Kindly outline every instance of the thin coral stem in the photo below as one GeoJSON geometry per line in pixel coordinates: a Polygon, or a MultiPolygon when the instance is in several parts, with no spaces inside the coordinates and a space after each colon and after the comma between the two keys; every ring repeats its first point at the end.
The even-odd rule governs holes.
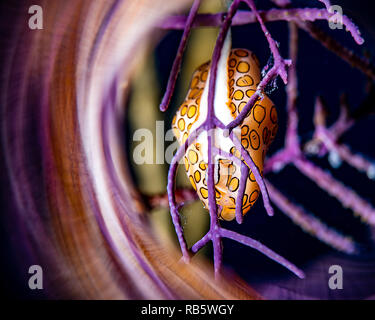
{"type": "MultiPolygon", "coordinates": [[[[264,22],[270,22],[283,21],[300,23],[299,22],[324,20],[328,21],[331,17],[333,15],[326,10],[328,9],[306,8],[289,8],[287,9],[281,9],[259,10],[258,12],[262,17],[264,22]]],[[[195,19],[192,27],[216,27],[221,26],[223,20],[227,13],[225,12],[214,14],[198,14],[195,19]]],[[[178,15],[174,16],[171,16],[160,22],[157,26],[162,29],[173,30],[181,30],[185,28],[187,19],[186,15],[178,15]]],[[[254,12],[244,11],[239,10],[233,18],[232,26],[237,26],[249,24],[257,22],[256,16],[254,12]]],[[[343,16],[344,20],[343,22],[345,26],[351,34],[353,38],[358,44],[362,44],[363,40],[357,27],[350,19],[343,16]]]]}
{"type": "Polygon", "coordinates": [[[349,115],[349,110],[345,99],[342,97],[341,106],[341,111],[338,120],[329,128],[326,127],[325,112],[323,104],[320,98],[318,98],[315,105],[314,121],[315,125],[315,132],[312,140],[306,143],[306,150],[313,154],[318,154],[319,156],[323,156],[327,154],[327,152],[332,152],[339,156],[340,160],[343,160],[356,169],[361,172],[365,172],[371,180],[375,178],[375,162],[370,160],[359,154],[353,153],[347,145],[338,142],[341,135],[354,125],[355,121],[349,115]]]}
{"type": "Polygon", "coordinates": [[[331,136],[334,141],[338,141],[341,136],[355,124],[355,120],[350,116],[349,111],[349,107],[347,102],[346,95],[342,95],[341,97],[340,106],[340,113],[339,117],[335,123],[328,129],[331,136]]]}
{"type": "Polygon", "coordinates": [[[342,144],[338,144],[331,134],[329,130],[324,127],[317,127],[316,130],[315,138],[317,138],[323,143],[327,150],[334,152],[343,160],[356,169],[361,172],[368,173],[375,168],[375,163],[369,160],[358,154],[353,153],[348,146],[342,144]]]}
{"type": "Polygon", "coordinates": [[[241,162],[241,176],[239,188],[238,193],[235,210],[235,214],[236,220],[238,224],[242,224],[243,220],[243,210],[242,212],[243,199],[245,191],[247,180],[247,178],[249,174],[249,169],[246,165],[245,163],[241,162]]]}
{"type": "Polygon", "coordinates": [[[167,188],[168,194],[168,199],[170,204],[170,208],[172,219],[176,232],[181,249],[183,258],[187,263],[189,260],[189,256],[186,242],[184,238],[183,231],[180,221],[180,218],[177,207],[175,202],[173,190],[174,190],[174,180],[176,173],[179,159],[177,157],[172,159],[172,162],[169,169],[168,176],[168,184],[167,188]]]}
{"type": "Polygon", "coordinates": [[[175,188],[175,179],[177,171],[178,164],[186,152],[189,145],[194,142],[200,131],[202,126],[192,132],[189,137],[182,146],[178,149],[171,162],[168,173],[168,182],[167,187],[168,199],[170,206],[171,215],[183,256],[183,258],[187,263],[190,259],[186,241],[184,239],[182,227],[180,221],[180,215],[179,215],[176,203],[174,190],[175,188]]]}
{"type": "Polygon", "coordinates": [[[260,189],[263,198],[264,206],[269,216],[273,216],[274,212],[272,207],[270,203],[268,192],[263,178],[259,171],[258,167],[256,165],[249,154],[248,153],[244,148],[236,136],[235,137],[232,132],[231,136],[230,136],[237,150],[239,150],[241,155],[243,158],[245,162],[253,173],[256,181],[260,189]]]}
{"type": "Polygon", "coordinates": [[[332,228],[329,227],[311,214],[307,213],[303,208],[292,202],[280,192],[268,181],[267,182],[270,197],[273,203],[286,215],[295,223],[301,227],[306,232],[317,238],[321,241],[340,251],[344,252],[348,254],[352,254],[357,252],[357,247],[351,238],[343,235],[332,228]]]}
{"type": "Polygon", "coordinates": [[[297,108],[298,88],[297,67],[298,45],[298,29],[295,23],[289,22],[289,52],[290,58],[293,62],[289,68],[288,75],[288,83],[286,87],[287,99],[287,110],[288,120],[286,136],[285,143],[287,149],[294,149],[293,152],[300,152],[299,144],[298,129],[298,115],[297,108]]]}
{"type": "Polygon", "coordinates": [[[247,103],[244,107],[242,111],[237,115],[236,119],[235,119],[226,126],[226,129],[228,133],[232,132],[232,130],[240,125],[247,116],[249,112],[261,95],[267,85],[278,75],[277,70],[278,66],[274,65],[268,72],[264,78],[262,80],[258,86],[256,92],[252,95],[247,103]]]}
{"type": "MultiPolygon", "coordinates": [[[[355,68],[359,70],[373,80],[375,80],[375,68],[368,59],[361,57],[357,55],[352,51],[345,47],[335,39],[322,30],[314,24],[307,22],[299,21],[295,23],[297,23],[298,27],[308,33],[312,38],[316,40],[327,49],[331,51],[350,65],[355,68]]],[[[362,44],[364,41],[361,37],[358,39],[354,38],[358,44],[362,44]]]]}
{"type": "Polygon", "coordinates": [[[278,172],[282,169],[288,164],[292,162],[292,160],[295,156],[295,154],[289,150],[284,148],[282,148],[277,152],[269,158],[265,160],[264,167],[264,174],[271,172],[278,172]]]}
{"type": "Polygon", "coordinates": [[[268,42],[271,51],[274,59],[274,64],[278,66],[278,73],[283,80],[286,85],[287,81],[287,78],[286,63],[289,65],[291,61],[287,62],[282,58],[280,54],[277,46],[276,43],[270,34],[270,33],[265,25],[263,20],[256,8],[256,7],[253,0],[243,0],[243,2],[246,2],[251,9],[252,11],[255,15],[268,42]]]}
{"type": "Polygon", "coordinates": [[[346,121],[340,121],[336,122],[333,126],[328,129],[332,138],[336,141],[346,132],[351,128],[352,128],[355,123],[355,120],[353,119],[349,119],[346,121]]]}
{"type": "Polygon", "coordinates": [[[217,208],[215,194],[214,170],[215,164],[215,150],[213,150],[215,135],[211,129],[214,129],[217,125],[218,119],[215,123],[214,102],[218,63],[220,58],[225,40],[230,27],[232,19],[238,8],[241,0],[234,0],[230,6],[226,17],[220,29],[219,33],[213,53],[211,62],[208,89],[208,105],[207,118],[205,122],[206,128],[208,131],[207,140],[208,138],[208,161],[207,176],[208,202],[210,218],[210,224],[211,240],[213,244],[214,258],[214,268],[215,276],[219,277],[222,263],[222,247],[220,235],[218,234],[219,224],[217,213],[217,208]]]}
{"type": "Polygon", "coordinates": [[[178,74],[181,66],[182,58],[192,26],[193,23],[198,11],[200,4],[201,0],[195,0],[192,6],[186,21],[186,23],[181,41],[179,45],[176,57],[173,64],[171,72],[168,79],[167,88],[165,92],[164,96],[160,105],[160,111],[166,111],[170,103],[171,98],[174,90],[178,74]]]}
{"type": "Polygon", "coordinates": [[[207,171],[208,179],[207,177],[208,199],[209,211],[210,217],[210,221],[211,241],[213,242],[214,262],[214,268],[215,276],[219,275],[221,267],[222,261],[222,250],[221,239],[215,231],[217,231],[219,227],[218,219],[217,214],[217,208],[215,196],[214,170],[215,164],[215,159],[214,154],[212,151],[212,138],[210,134],[208,134],[208,162],[209,160],[207,171]]]}
{"type": "Polygon", "coordinates": [[[209,232],[192,246],[192,250],[195,254],[197,252],[210,241],[211,241],[211,233],[209,232]]]}
{"type": "Polygon", "coordinates": [[[286,85],[287,81],[287,73],[286,68],[292,64],[291,60],[286,60],[282,58],[277,47],[276,43],[273,39],[265,25],[263,20],[256,8],[253,0],[242,0],[247,3],[256,17],[267,40],[274,60],[274,65],[267,73],[258,86],[256,91],[251,97],[243,109],[233,121],[226,126],[229,133],[236,127],[240,125],[247,116],[249,111],[253,107],[255,103],[262,94],[265,88],[273,79],[279,75],[286,85]]]}
{"type": "Polygon", "coordinates": [[[214,100],[218,62],[220,58],[225,39],[230,28],[232,19],[238,8],[241,1],[239,0],[234,0],[229,9],[226,17],[221,27],[216,43],[213,53],[212,58],[210,70],[210,75],[208,87],[208,107],[207,120],[209,123],[212,121],[214,114],[214,100]]]}
{"type": "MultiPolygon", "coordinates": [[[[353,25],[352,21],[346,16],[344,15],[342,15],[342,21],[348,31],[350,31],[349,29],[355,28],[356,29],[355,32],[352,32],[352,35],[355,40],[358,44],[362,44],[364,43],[364,39],[360,36],[360,33],[357,27],[353,25]]],[[[332,8],[330,0],[317,0],[324,4],[327,10],[330,14],[330,17],[328,18],[332,18],[335,14],[331,8],[332,8]]]]}
{"type": "Polygon", "coordinates": [[[275,261],[283,266],[289,270],[302,279],[305,278],[305,273],[293,264],[267,247],[258,241],[246,236],[237,233],[226,229],[221,228],[220,231],[221,236],[235,241],[243,244],[257,250],[271,259],[275,261]]]}
{"type": "Polygon", "coordinates": [[[178,164],[178,162],[180,159],[179,155],[176,154],[171,163],[168,174],[168,185],[167,187],[168,197],[172,219],[176,232],[181,249],[184,261],[187,262],[190,260],[186,241],[183,234],[183,230],[180,222],[180,218],[175,200],[173,191],[174,191],[175,178],[178,164]]]}
{"type": "Polygon", "coordinates": [[[270,47],[272,53],[274,57],[276,57],[280,56],[279,53],[277,46],[275,42],[271,36],[267,28],[264,23],[263,19],[256,8],[255,4],[253,0],[243,0],[249,7],[254,14],[256,18],[260,25],[263,32],[264,33],[270,47]]]}
{"type": "Polygon", "coordinates": [[[238,196],[236,204],[235,213],[237,223],[242,224],[243,220],[242,208],[242,204],[247,178],[249,174],[249,169],[243,161],[242,161],[234,155],[231,154],[215,147],[214,146],[215,153],[222,156],[227,159],[231,160],[235,163],[240,166],[241,173],[240,186],[239,184],[238,196]]]}
{"type": "Polygon", "coordinates": [[[309,161],[303,158],[298,158],[294,160],[295,166],[305,175],[317,184],[322,189],[332,196],[338,199],[344,207],[350,208],[353,212],[359,216],[370,225],[375,225],[375,209],[367,202],[361,198],[358,194],[335,179],[327,172],[314,165],[309,161]]]}

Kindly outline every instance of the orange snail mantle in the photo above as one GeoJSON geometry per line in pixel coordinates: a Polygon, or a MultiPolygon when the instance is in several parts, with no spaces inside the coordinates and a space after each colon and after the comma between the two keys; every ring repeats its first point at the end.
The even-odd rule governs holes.
{"type": "MultiPolygon", "coordinates": [[[[214,104],[214,111],[217,118],[226,125],[235,119],[255,92],[260,81],[260,68],[258,59],[251,51],[244,49],[231,49],[229,36],[224,45],[218,64],[214,104]]],[[[258,99],[241,126],[232,130],[251,157],[261,173],[263,172],[263,164],[268,147],[275,137],[278,128],[277,119],[277,111],[271,100],[263,93],[263,98],[258,99]]],[[[183,145],[191,132],[196,129],[206,120],[208,105],[208,88],[210,61],[197,68],[193,74],[189,89],[186,97],[173,119],[172,124],[173,131],[180,145],[183,145]]],[[[229,221],[235,219],[235,210],[241,172],[239,165],[221,155],[216,155],[215,160],[215,171],[214,176],[215,184],[216,202],[222,209],[218,211],[219,218],[229,221]]],[[[184,157],[185,170],[192,185],[206,208],[208,208],[208,191],[206,178],[208,158],[207,133],[203,131],[188,148],[184,157]]],[[[246,184],[242,206],[243,214],[247,213],[254,204],[261,192],[253,174],[250,169],[246,184]]],[[[241,159],[240,152],[235,148],[230,138],[224,137],[222,129],[216,128],[214,134],[216,147],[241,159]]]]}

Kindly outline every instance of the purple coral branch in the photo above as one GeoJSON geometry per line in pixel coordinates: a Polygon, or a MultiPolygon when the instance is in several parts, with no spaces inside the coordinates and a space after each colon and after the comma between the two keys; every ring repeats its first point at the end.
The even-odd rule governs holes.
{"type": "Polygon", "coordinates": [[[236,205],[235,210],[235,214],[236,220],[238,224],[242,224],[243,220],[243,210],[242,212],[243,201],[247,180],[247,178],[249,174],[249,169],[247,165],[245,163],[241,162],[240,168],[241,172],[241,176],[236,205]]]}
{"type": "MultiPolygon", "coordinates": [[[[327,9],[307,8],[299,8],[295,9],[271,9],[266,11],[260,10],[258,12],[261,16],[264,22],[287,21],[300,22],[309,21],[311,22],[319,20],[328,20],[332,17],[332,13],[328,13],[327,9]]],[[[195,19],[192,27],[215,27],[220,26],[227,12],[221,12],[223,13],[211,14],[198,14],[195,19]]],[[[158,28],[172,30],[181,30],[185,28],[187,17],[184,15],[178,15],[174,16],[171,16],[160,22],[157,26],[158,28]]],[[[238,11],[234,17],[232,22],[232,26],[238,26],[257,22],[256,13],[247,11],[238,11]]],[[[353,38],[358,44],[362,44],[364,41],[357,27],[350,19],[343,15],[343,21],[344,25],[351,34],[353,38]]]]}
{"type": "MultiPolygon", "coordinates": [[[[296,21],[298,27],[308,33],[312,38],[316,40],[327,49],[331,51],[336,55],[353,67],[356,68],[369,77],[373,80],[375,80],[375,68],[368,59],[359,56],[344,46],[332,37],[315,25],[311,23],[307,22],[300,21],[296,21]]],[[[364,40],[359,36],[354,36],[358,33],[352,34],[354,40],[359,44],[363,44],[364,40]]]]}
{"type": "Polygon", "coordinates": [[[325,118],[325,112],[323,104],[320,98],[318,98],[315,105],[315,111],[314,115],[315,129],[314,135],[312,140],[306,143],[305,149],[309,152],[315,154],[319,154],[319,156],[324,156],[329,151],[335,153],[339,158],[358,170],[358,171],[366,173],[370,179],[375,179],[375,162],[369,160],[358,154],[353,153],[348,146],[342,143],[338,143],[339,139],[343,133],[353,126],[355,120],[349,117],[348,110],[345,98],[341,103],[341,112],[337,121],[329,128],[327,128],[325,118]]]}
{"type": "Polygon", "coordinates": [[[231,138],[237,150],[239,150],[241,155],[243,158],[245,162],[253,173],[256,181],[257,182],[261,192],[263,198],[264,206],[269,216],[273,216],[274,212],[272,207],[270,203],[269,197],[266,185],[258,168],[248,153],[244,148],[238,138],[231,133],[231,138]]]}
{"type": "Polygon", "coordinates": [[[243,214],[242,207],[243,199],[247,181],[247,178],[249,174],[249,167],[240,159],[236,157],[236,156],[224,151],[213,146],[214,150],[217,155],[220,155],[227,159],[231,160],[241,167],[241,176],[238,193],[238,196],[235,209],[235,214],[236,220],[238,224],[242,224],[243,220],[243,214]]]}
{"type": "Polygon", "coordinates": [[[243,121],[246,117],[251,109],[259,98],[261,94],[264,90],[267,85],[277,76],[277,71],[275,67],[276,66],[273,66],[262,80],[258,86],[256,91],[250,98],[246,105],[233,121],[229,123],[226,127],[227,132],[230,133],[234,128],[239,126],[243,121]]]}
{"type": "Polygon", "coordinates": [[[169,169],[168,176],[168,183],[167,187],[168,199],[170,206],[170,210],[172,219],[176,232],[181,249],[184,261],[188,262],[190,259],[187,247],[187,244],[184,238],[182,227],[180,221],[180,217],[174,196],[174,186],[175,182],[174,181],[177,169],[178,162],[182,156],[178,152],[173,158],[169,169]]]}
{"type": "MultiPolygon", "coordinates": [[[[315,166],[304,158],[300,150],[300,146],[298,140],[292,139],[287,147],[278,152],[266,162],[264,171],[277,171],[281,168],[290,163],[294,164],[299,170],[329,194],[337,198],[344,206],[349,208],[359,215],[363,220],[372,225],[375,223],[375,210],[372,206],[343,184],[337,181],[328,173],[315,166]]],[[[313,232],[317,238],[337,249],[349,253],[354,253],[354,245],[349,238],[341,235],[334,230],[330,229],[319,221],[305,213],[302,209],[291,203],[286,199],[272,186],[268,185],[271,198],[284,213],[309,233],[313,232]]],[[[332,125],[334,135],[325,126],[325,118],[324,109],[321,100],[317,99],[314,121],[317,128],[315,132],[314,139],[319,139],[326,149],[335,151],[342,155],[344,160],[348,160],[349,163],[353,163],[362,168],[370,169],[372,164],[363,162],[366,160],[358,156],[353,159],[353,155],[347,152],[346,148],[335,143],[336,139],[342,134],[344,129],[351,127],[351,119],[346,116],[343,109],[337,124],[332,125]]],[[[287,85],[293,87],[287,93],[294,95],[297,86],[287,85]]],[[[293,113],[288,113],[289,118],[293,113]]]]}
{"type": "Polygon", "coordinates": [[[174,194],[175,183],[175,179],[178,163],[181,160],[190,144],[194,142],[201,128],[208,131],[208,157],[209,161],[207,169],[207,180],[208,196],[210,219],[210,238],[213,243],[214,253],[214,265],[215,275],[219,276],[222,260],[222,252],[221,239],[218,231],[220,226],[218,221],[215,195],[214,174],[214,166],[215,152],[211,135],[213,129],[217,126],[219,121],[215,116],[213,106],[216,81],[217,65],[220,58],[222,48],[233,17],[240,3],[240,0],[234,0],[229,9],[218,36],[213,55],[211,64],[209,85],[208,98],[208,113],[207,118],[202,125],[191,133],[183,145],[177,151],[171,162],[168,174],[168,182],[167,191],[170,204],[172,220],[174,224],[182,252],[185,262],[189,261],[189,254],[186,242],[183,236],[183,231],[180,223],[180,219],[176,205],[174,194]]]}
{"type": "Polygon", "coordinates": [[[217,215],[217,208],[215,196],[215,186],[214,177],[215,157],[211,148],[213,141],[212,137],[209,133],[208,138],[208,159],[209,161],[207,169],[207,173],[208,177],[207,181],[208,195],[208,200],[210,219],[210,226],[211,240],[213,244],[214,262],[214,267],[215,277],[219,276],[222,262],[222,246],[221,239],[219,233],[219,229],[220,227],[217,215]]]}
{"type": "Polygon", "coordinates": [[[288,216],[291,220],[302,228],[306,232],[314,236],[323,242],[340,251],[350,254],[357,253],[357,247],[351,238],[343,235],[321,222],[319,219],[308,213],[301,207],[290,201],[268,181],[267,182],[268,188],[271,199],[284,214],[288,216]]]}
{"type": "Polygon", "coordinates": [[[298,134],[298,114],[297,109],[298,87],[297,68],[296,68],[298,52],[298,29],[294,22],[289,22],[289,53],[290,57],[293,62],[290,66],[288,72],[288,78],[289,80],[286,87],[287,99],[287,128],[285,140],[285,147],[268,159],[264,165],[264,173],[272,171],[277,172],[293,161],[291,160],[301,154],[300,144],[298,134]]]}
{"type": "Polygon", "coordinates": [[[295,157],[296,153],[292,152],[291,149],[282,148],[269,158],[267,158],[264,164],[264,174],[271,172],[278,172],[282,170],[287,164],[291,163],[293,158],[295,157]]]}
{"type": "MultiPolygon", "coordinates": [[[[358,28],[354,26],[354,25],[350,19],[347,16],[343,15],[342,16],[342,21],[344,25],[348,28],[347,26],[354,27],[356,32],[352,34],[355,40],[358,44],[362,44],[364,43],[364,39],[360,36],[360,32],[358,28]]],[[[332,7],[331,4],[330,0],[317,0],[322,3],[323,3],[327,10],[331,15],[331,17],[330,18],[334,16],[335,14],[332,9],[332,12],[330,12],[332,7]]]]}
{"type": "Polygon", "coordinates": [[[344,207],[350,208],[353,212],[359,216],[370,225],[375,225],[375,209],[368,202],[364,200],[355,192],[340,182],[334,179],[328,172],[324,171],[307,160],[303,158],[298,158],[293,161],[294,165],[299,169],[299,171],[305,175],[313,181],[322,189],[332,196],[338,199],[344,207]]]}
{"type": "MultiPolygon", "coordinates": [[[[301,172],[310,172],[309,178],[316,182],[321,187],[325,186],[327,191],[332,195],[339,196],[339,200],[343,198],[343,193],[348,189],[332,178],[322,177],[322,172],[313,169],[305,162],[301,150],[298,135],[298,115],[297,110],[298,84],[296,67],[298,51],[298,30],[295,23],[289,22],[290,43],[289,47],[290,57],[293,62],[289,69],[288,77],[289,81],[286,88],[287,96],[287,107],[288,121],[285,144],[285,148],[276,153],[274,156],[267,160],[264,169],[265,172],[272,171],[278,171],[283,168],[286,164],[293,163],[301,172]],[[326,183],[326,184],[319,183],[322,180],[332,182],[335,184],[326,183]],[[334,191],[339,185],[340,192],[334,191]],[[311,174],[313,170],[315,174],[311,174]]],[[[279,192],[274,187],[269,185],[272,200],[276,202],[277,206],[305,231],[312,233],[319,239],[337,249],[349,253],[355,253],[355,247],[351,239],[343,236],[325,225],[315,218],[306,213],[303,209],[290,202],[279,192]]],[[[325,118],[322,104],[320,99],[317,99],[316,110],[314,120],[317,127],[314,138],[324,142],[323,148],[328,148],[329,141],[335,142],[338,137],[354,123],[348,116],[346,108],[342,107],[339,119],[332,128],[332,133],[325,129],[325,118]],[[331,141],[325,137],[317,137],[324,133],[331,133],[331,141]]],[[[354,205],[368,220],[371,210],[368,204],[364,203],[360,206],[358,201],[363,201],[361,198],[355,195],[355,201],[354,205]]],[[[354,160],[349,158],[352,154],[346,153],[343,157],[353,162],[354,160]]],[[[345,149],[339,146],[338,152],[344,153],[345,149]]],[[[364,161],[357,161],[357,165],[364,165],[364,161]]],[[[327,1],[326,5],[330,5],[327,1]]]]}
{"type": "Polygon", "coordinates": [[[239,6],[241,0],[234,0],[229,8],[227,15],[223,23],[218,36],[213,53],[212,58],[210,70],[210,75],[208,91],[208,105],[207,122],[210,126],[210,129],[215,127],[213,120],[215,118],[214,109],[214,100],[218,62],[220,58],[225,39],[231,25],[231,21],[239,6]]]}
{"type": "Polygon", "coordinates": [[[254,249],[255,249],[283,266],[289,270],[302,279],[305,278],[304,272],[287,260],[258,241],[251,238],[229,230],[222,228],[217,228],[214,235],[211,230],[200,240],[192,247],[192,251],[195,252],[199,251],[202,247],[212,240],[213,237],[221,237],[230,239],[243,244],[254,249]]]}
{"type": "Polygon", "coordinates": [[[298,87],[297,69],[298,43],[298,29],[295,23],[289,21],[289,51],[290,59],[294,62],[289,66],[288,77],[289,80],[286,88],[287,98],[287,111],[288,119],[286,137],[285,144],[287,149],[292,150],[292,154],[297,154],[300,150],[299,146],[298,127],[298,114],[297,109],[298,87]]]}
{"type": "Polygon", "coordinates": [[[232,19],[236,12],[240,4],[241,0],[234,0],[230,6],[226,17],[220,29],[213,53],[211,63],[208,87],[208,105],[207,118],[205,121],[208,131],[208,162],[209,160],[207,171],[208,179],[207,177],[208,200],[210,219],[210,226],[211,240],[213,244],[214,258],[214,268],[215,276],[219,277],[222,261],[222,249],[221,238],[219,233],[220,227],[217,215],[217,208],[215,196],[214,167],[215,167],[215,152],[212,148],[214,144],[215,134],[211,136],[212,130],[216,127],[214,119],[216,118],[214,110],[214,101],[216,82],[218,64],[221,54],[225,39],[230,28],[232,19]]]}
{"type": "Polygon", "coordinates": [[[275,41],[274,40],[270,34],[270,33],[266,27],[262,18],[256,8],[253,0],[244,0],[248,5],[251,9],[252,11],[255,15],[268,42],[274,61],[274,65],[277,66],[277,74],[281,77],[285,84],[287,84],[287,75],[286,66],[290,66],[291,62],[290,60],[284,60],[281,56],[275,41]]]}
{"type": "Polygon", "coordinates": [[[221,236],[238,242],[255,249],[259,251],[266,256],[280,264],[289,270],[302,279],[305,278],[305,273],[287,260],[259,242],[251,238],[223,228],[220,231],[221,236]]]}
{"type": "MultiPolygon", "coordinates": [[[[279,75],[283,80],[286,85],[287,83],[287,78],[286,67],[291,65],[291,60],[286,60],[281,57],[278,50],[275,42],[269,33],[264,24],[263,20],[257,11],[254,4],[253,0],[243,0],[248,4],[255,16],[258,20],[267,39],[274,59],[274,64],[273,66],[259,84],[257,89],[241,112],[236,118],[236,119],[226,126],[229,132],[230,132],[242,122],[257,100],[261,95],[267,85],[275,78],[279,75]]],[[[351,33],[354,39],[358,44],[362,44],[365,41],[361,37],[358,28],[351,22],[349,18],[345,17],[344,24],[351,33]]],[[[333,15],[326,11],[325,13],[329,15],[333,15]]],[[[298,119],[293,121],[297,123],[298,119]]]]}
{"type": "Polygon", "coordinates": [[[185,142],[177,151],[173,158],[172,158],[168,173],[168,182],[167,187],[168,199],[170,206],[171,215],[183,256],[184,261],[187,262],[191,259],[190,258],[185,239],[184,239],[182,227],[180,222],[180,218],[176,204],[174,189],[175,189],[175,180],[178,164],[183,157],[185,153],[190,144],[195,140],[203,126],[203,125],[192,132],[188,138],[185,142]]]}
{"type": "Polygon", "coordinates": [[[256,8],[253,0],[243,0],[250,8],[256,17],[268,42],[273,57],[274,63],[272,67],[267,73],[258,86],[256,91],[251,97],[243,109],[232,122],[227,125],[226,128],[228,130],[229,134],[234,128],[239,126],[247,116],[249,112],[254,105],[258,98],[262,95],[265,88],[271,81],[279,75],[281,77],[285,84],[287,84],[287,73],[286,68],[292,64],[291,60],[286,60],[282,58],[277,47],[276,43],[270,34],[268,30],[265,25],[263,20],[256,8]]]}
{"type": "Polygon", "coordinates": [[[375,178],[375,172],[371,173],[375,170],[375,163],[365,158],[361,155],[353,153],[347,145],[337,143],[333,135],[331,134],[330,130],[322,126],[316,127],[314,138],[318,139],[324,146],[328,150],[337,154],[340,158],[359,171],[367,174],[370,179],[375,178]]]}
{"type": "Polygon", "coordinates": [[[171,72],[168,79],[167,88],[161,103],[160,108],[161,111],[166,111],[169,105],[175,86],[178,74],[181,66],[182,58],[192,26],[193,23],[198,11],[200,4],[200,0],[195,0],[192,6],[186,21],[186,23],[181,41],[179,45],[176,57],[173,64],[171,72]]]}
{"type": "Polygon", "coordinates": [[[257,100],[262,98],[262,93],[268,84],[275,78],[280,74],[281,70],[284,70],[284,66],[292,64],[290,60],[284,60],[283,64],[274,64],[273,66],[267,73],[258,86],[256,91],[251,97],[243,109],[232,122],[229,123],[226,127],[227,132],[231,132],[235,128],[239,126],[247,116],[251,109],[253,107],[257,100]]]}
{"type": "Polygon", "coordinates": [[[355,124],[355,120],[349,116],[349,107],[345,95],[342,95],[341,99],[340,108],[340,113],[339,117],[335,123],[329,128],[330,133],[334,141],[338,141],[339,138],[348,130],[355,124]]]}
{"type": "Polygon", "coordinates": [[[290,57],[293,62],[290,66],[288,72],[288,78],[289,80],[286,87],[287,99],[287,128],[285,140],[285,147],[268,159],[264,165],[264,173],[272,171],[278,172],[288,164],[292,162],[292,159],[301,154],[300,145],[298,135],[298,116],[297,107],[298,87],[297,68],[296,68],[298,52],[298,29],[294,22],[289,22],[289,53],[290,57]]]}
{"type": "Polygon", "coordinates": [[[195,254],[197,252],[210,241],[211,241],[211,233],[210,231],[198,241],[192,246],[192,250],[195,254]]]}

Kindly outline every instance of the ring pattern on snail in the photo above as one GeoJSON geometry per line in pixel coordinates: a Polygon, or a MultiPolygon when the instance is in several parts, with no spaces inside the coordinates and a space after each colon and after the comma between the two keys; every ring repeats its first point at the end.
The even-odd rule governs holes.
{"type": "MultiPolygon", "coordinates": [[[[227,69],[227,88],[228,94],[225,103],[220,104],[220,109],[215,108],[215,113],[229,111],[231,119],[235,119],[255,92],[260,80],[260,72],[259,61],[253,53],[245,49],[232,49],[228,58],[227,69]]],[[[278,126],[276,108],[268,97],[264,95],[262,100],[257,102],[236,132],[236,136],[240,140],[242,145],[249,154],[258,168],[262,173],[265,154],[270,144],[276,136],[278,126]]],[[[210,64],[209,61],[200,66],[193,74],[189,89],[184,102],[181,105],[172,121],[172,126],[174,133],[180,144],[184,144],[190,133],[193,125],[203,116],[200,112],[202,95],[207,82],[210,64]]],[[[221,156],[215,163],[215,193],[216,203],[222,209],[218,213],[220,218],[229,221],[235,218],[236,199],[238,198],[239,184],[241,177],[240,164],[221,156]]],[[[201,139],[201,141],[192,143],[188,148],[184,157],[185,168],[188,178],[204,205],[208,208],[208,192],[206,179],[207,171],[207,162],[204,155],[207,146],[201,145],[208,141],[201,139]]],[[[256,202],[260,192],[259,187],[251,170],[249,170],[242,205],[242,211],[245,215],[256,202]]],[[[224,150],[243,161],[239,151],[232,145],[226,143],[224,150]]]]}

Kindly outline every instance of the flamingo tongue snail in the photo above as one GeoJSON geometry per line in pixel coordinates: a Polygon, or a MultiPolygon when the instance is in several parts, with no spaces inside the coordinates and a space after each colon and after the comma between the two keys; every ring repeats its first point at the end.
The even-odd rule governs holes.
{"type": "MultiPolygon", "coordinates": [[[[218,65],[214,105],[215,116],[226,125],[233,121],[241,111],[255,91],[260,81],[260,68],[258,60],[254,54],[246,49],[230,49],[230,31],[226,39],[218,65]]],[[[215,158],[215,192],[216,204],[221,208],[218,213],[220,218],[229,221],[235,218],[236,201],[241,201],[239,196],[241,173],[241,160],[246,163],[230,138],[223,135],[223,129],[215,128],[213,133],[215,137],[215,147],[221,151],[215,158]]],[[[258,100],[240,126],[232,130],[250,156],[262,174],[265,154],[277,131],[277,111],[271,100],[263,93],[263,100],[258,100]]],[[[210,61],[202,65],[194,72],[186,98],[178,110],[172,122],[172,127],[180,145],[184,144],[191,131],[199,127],[207,117],[207,107],[208,85],[210,70],[210,61]]],[[[202,132],[198,137],[188,148],[184,157],[184,161],[186,172],[191,183],[204,205],[208,209],[207,168],[208,159],[207,150],[207,132],[202,132]]],[[[242,214],[246,214],[254,204],[260,193],[259,187],[253,173],[249,167],[243,192],[242,205],[242,214]]]]}
{"type": "MultiPolygon", "coordinates": [[[[215,276],[219,276],[222,262],[222,238],[227,238],[256,249],[302,278],[305,274],[294,265],[256,240],[221,227],[220,219],[229,221],[235,218],[238,223],[242,223],[243,215],[247,214],[261,193],[267,214],[274,215],[262,174],[265,154],[277,131],[277,111],[271,100],[263,93],[259,62],[253,53],[248,50],[231,48],[231,40],[230,21],[239,5],[239,1],[233,1],[219,34],[211,61],[203,64],[194,72],[187,95],[172,121],[172,128],[180,146],[173,158],[169,169],[167,189],[172,218],[185,262],[190,261],[190,251],[184,238],[176,201],[174,195],[175,177],[179,161],[183,159],[185,169],[191,183],[210,215],[210,228],[206,235],[192,246],[191,251],[196,252],[210,241],[213,243],[215,276]],[[240,123],[228,130],[236,122],[240,123]]],[[[176,75],[172,71],[164,100],[168,102],[176,75]]],[[[178,65],[180,54],[173,65],[178,65]]],[[[165,110],[167,105],[162,103],[161,109],[165,110]]]]}

